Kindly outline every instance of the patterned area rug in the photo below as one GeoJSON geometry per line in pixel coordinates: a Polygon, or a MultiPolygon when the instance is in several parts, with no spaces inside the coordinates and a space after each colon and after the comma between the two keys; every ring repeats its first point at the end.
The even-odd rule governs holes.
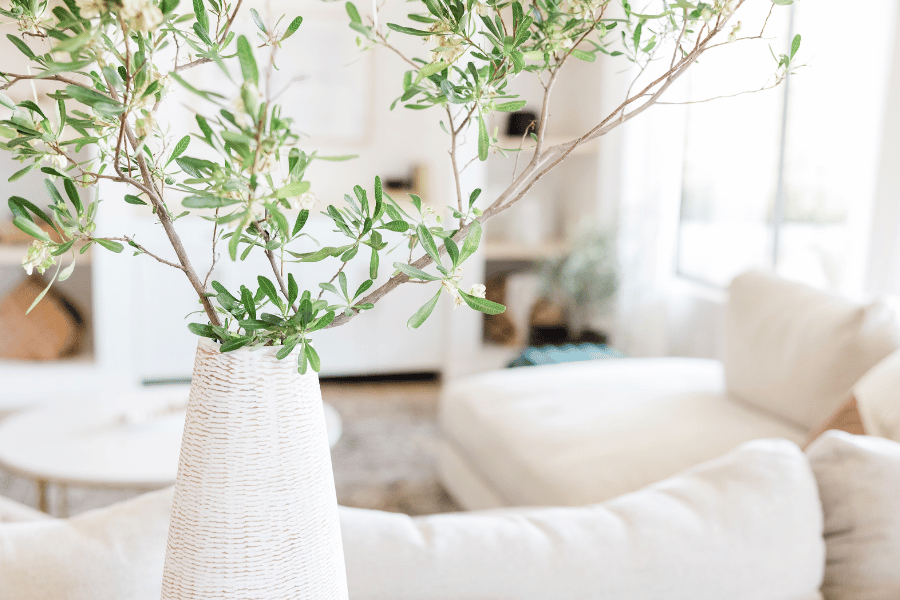
{"type": "MultiPolygon", "coordinates": [[[[343,420],[343,435],[332,450],[338,501],[341,505],[390,511],[416,515],[460,510],[439,484],[436,469],[437,434],[436,419],[439,382],[345,382],[331,380],[322,383],[323,397],[337,409],[343,420]]],[[[56,514],[76,514],[135,496],[135,492],[69,488],[64,499],[58,491],[51,489],[50,504],[56,514]]],[[[37,507],[37,493],[33,482],[0,470],[0,494],[31,506],[37,507]]]]}

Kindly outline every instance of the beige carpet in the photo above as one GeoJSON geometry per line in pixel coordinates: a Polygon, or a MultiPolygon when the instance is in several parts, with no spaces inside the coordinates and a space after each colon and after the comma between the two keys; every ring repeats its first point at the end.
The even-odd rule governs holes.
{"type": "MultiPolygon", "coordinates": [[[[341,505],[377,509],[416,515],[459,510],[439,484],[435,466],[437,435],[436,416],[439,386],[437,382],[368,383],[327,381],[322,386],[324,399],[332,404],[343,417],[343,435],[332,451],[338,500],[341,505]]],[[[70,488],[66,494],[69,515],[114,503],[134,496],[135,492],[70,488]]],[[[0,494],[32,506],[37,506],[37,494],[33,482],[0,470],[0,494]]],[[[51,490],[51,504],[58,513],[64,506],[64,501],[57,490],[51,490]]]]}

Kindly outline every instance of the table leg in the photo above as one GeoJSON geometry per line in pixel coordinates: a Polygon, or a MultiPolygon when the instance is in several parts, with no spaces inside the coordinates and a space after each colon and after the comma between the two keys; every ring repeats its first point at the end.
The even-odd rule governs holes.
{"type": "Polygon", "coordinates": [[[48,490],[48,482],[45,480],[40,479],[36,480],[38,496],[38,507],[41,512],[49,513],[48,490]]]}
{"type": "Polygon", "coordinates": [[[57,502],[59,509],[59,515],[61,518],[65,518],[69,517],[68,494],[68,486],[61,484],[57,484],[56,489],[59,497],[57,502]]]}

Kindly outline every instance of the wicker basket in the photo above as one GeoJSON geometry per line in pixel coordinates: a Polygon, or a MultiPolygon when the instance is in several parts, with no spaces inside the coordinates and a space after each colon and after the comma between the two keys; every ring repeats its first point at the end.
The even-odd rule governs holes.
{"type": "Polygon", "coordinates": [[[198,347],[181,451],[165,563],[162,598],[166,600],[347,599],[347,587],[332,468],[317,374],[299,375],[292,357],[279,361],[273,356],[278,348],[220,354],[217,344],[203,339],[198,347]]]}

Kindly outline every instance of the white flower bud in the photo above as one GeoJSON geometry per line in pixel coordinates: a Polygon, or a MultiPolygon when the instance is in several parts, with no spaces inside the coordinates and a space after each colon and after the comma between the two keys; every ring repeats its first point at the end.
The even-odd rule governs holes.
{"type": "Polygon", "coordinates": [[[32,275],[34,269],[36,269],[42,274],[55,263],[55,259],[50,253],[51,248],[49,243],[41,240],[34,240],[28,249],[25,256],[22,261],[22,265],[28,275],[32,275]]]}
{"type": "Polygon", "coordinates": [[[484,299],[486,295],[486,289],[485,285],[481,284],[474,284],[471,288],[469,294],[476,297],[484,299]]]}

